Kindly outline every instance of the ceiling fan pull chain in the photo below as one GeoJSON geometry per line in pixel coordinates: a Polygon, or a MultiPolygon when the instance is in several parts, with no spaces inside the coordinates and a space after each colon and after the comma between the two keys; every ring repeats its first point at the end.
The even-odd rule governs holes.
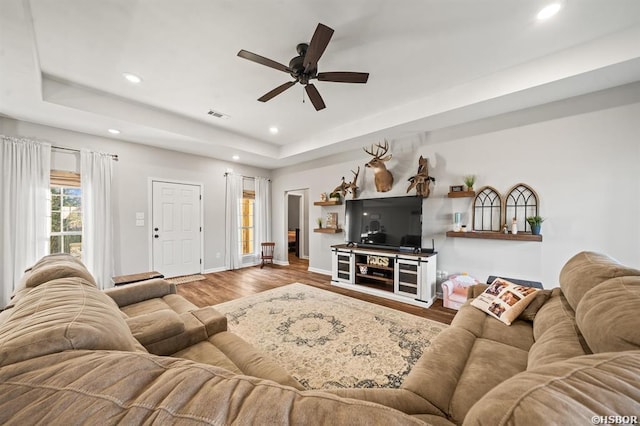
{"type": "Polygon", "coordinates": [[[303,93],[302,100],[303,105],[305,102],[305,91],[303,88],[302,93],[303,93]]]}

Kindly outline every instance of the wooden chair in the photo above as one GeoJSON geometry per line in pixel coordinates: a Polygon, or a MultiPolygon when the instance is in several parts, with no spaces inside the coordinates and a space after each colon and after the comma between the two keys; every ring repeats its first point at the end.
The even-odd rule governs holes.
{"type": "Polygon", "coordinates": [[[267,262],[269,262],[273,264],[273,259],[275,244],[274,242],[265,242],[261,243],[261,258],[262,260],[260,268],[262,269],[267,262]]]}

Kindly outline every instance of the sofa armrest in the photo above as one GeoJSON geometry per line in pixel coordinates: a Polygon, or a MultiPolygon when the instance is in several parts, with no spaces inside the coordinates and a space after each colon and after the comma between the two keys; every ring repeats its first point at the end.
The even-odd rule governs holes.
{"type": "Polygon", "coordinates": [[[220,332],[227,331],[227,319],[225,315],[216,310],[212,307],[205,307],[190,312],[191,314],[199,320],[204,325],[208,338],[220,332]]]}
{"type": "Polygon", "coordinates": [[[488,286],[487,284],[474,284],[476,285],[469,286],[467,289],[467,299],[469,300],[473,299],[477,297],[485,291],[488,286]]]}
{"type": "Polygon", "coordinates": [[[452,282],[448,280],[443,282],[441,284],[443,296],[452,294],[454,286],[453,282],[452,282]]]}
{"type": "Polygon", "coordinates": [[[156,298],[160,298],[169,294],[176,294],[176,285],[162,279],[152,279],[105,290],[105,293],[113,299],[119,307],[126,306],[146,300],[156,298]]]}
{"type": "Polygon", "coordinates": [[[134,337],[144,346],[155,343],[179,334],[185,330],[184,324],[179,315],[173,311],[168,309],[164,309],[133,317],[127,318],[126,321],[134,337]]]}

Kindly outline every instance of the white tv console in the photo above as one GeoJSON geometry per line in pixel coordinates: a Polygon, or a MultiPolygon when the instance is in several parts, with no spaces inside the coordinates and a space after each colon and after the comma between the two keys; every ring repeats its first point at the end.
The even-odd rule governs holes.
{"type": "Polygon", "coordinates": [[[360,247],[350,247],[345,244],[332,246],[332,285],[423,307],[430,307],[436,298],[436,266],[437,255],[433,253],[414,253],[391,250],[360,247]]]}

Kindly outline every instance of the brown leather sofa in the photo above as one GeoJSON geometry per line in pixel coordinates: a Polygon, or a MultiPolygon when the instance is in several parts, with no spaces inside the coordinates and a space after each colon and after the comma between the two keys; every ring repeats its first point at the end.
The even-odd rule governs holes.
{"type": "MultiPolygon", "coordinates": [[[[399,389],[337,389],[329,391],[304,391],[294,378],[237,336],[226,331],[226,319],[212,308],[199,309],[175,293],[175,286],[160,279],[114,289],[103,294],[80,263],[63,256],[47,256],[24,275],[10,306],[0,313],[0,423],[113,423],[306,424],[453,424],[590,424],[592,416],[639,416],[640,393],[640,272],[599,254],[583,252],[568,261],[560,275],[560,288],[553,290],[532,321],[518,320],[508,327],[466,303],[449,327],[432,342],[399,389]]],[[[474,286],[470,296],[476,296],[485,287],[474,286]]]]}

